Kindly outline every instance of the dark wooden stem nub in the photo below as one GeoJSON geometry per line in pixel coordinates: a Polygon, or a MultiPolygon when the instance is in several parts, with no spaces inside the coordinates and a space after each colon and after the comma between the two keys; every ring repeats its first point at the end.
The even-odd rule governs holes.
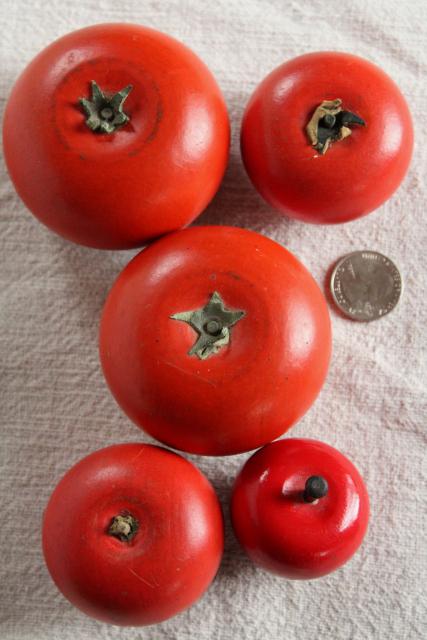
{"type": "Polygon", "coordinates": [[[328,484],[326,480],[321,476],[312,476],[307,479],[305,484],[305,488],[303,496],[306,503],[311,503],[327,495],[328,489],[328,484]]]}
{"type": "Polygon", "coordinates": [[[114,517],[111,522],[107,531],[108,535],[115,537],[123,542],[130,542],[137,533],[139,526],[138,520],[128,513],[123,513],[114,517]]]}
{"type": "Polygon", "coordinates": [[[220,335],[223,329],[223,325],[220,320],[216,318],[211,318],[204,326],[205,332],[212,336],[216,336],[220,335]]]}

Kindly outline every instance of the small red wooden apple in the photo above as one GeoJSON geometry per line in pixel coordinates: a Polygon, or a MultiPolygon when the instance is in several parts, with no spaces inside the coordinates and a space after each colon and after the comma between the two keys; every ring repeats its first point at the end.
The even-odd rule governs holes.
{"type": "Polygon", "coordinates": [[[361,544],[367,529],[369,514],[369,499],[363,480],[354,465],[337,450],[321,442],[307,439],[285,439],[265,446],[254,454],[246,463],[236,479],[231,502],[231,516],[236,537],[253,561],[263,568],[288,578],[297,579],[313,579],[332,572],[348,561],[361,544]]]}

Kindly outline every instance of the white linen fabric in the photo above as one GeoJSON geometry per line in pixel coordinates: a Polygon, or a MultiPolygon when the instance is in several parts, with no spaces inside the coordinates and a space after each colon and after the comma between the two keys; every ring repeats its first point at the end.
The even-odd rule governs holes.
{"type": "Polygon", "coordinates": [[[366,247],[387,254],[400,268],[406,285],[402,299],[393,313],[373,323],[359,324],[343,318],[330,303],[333,332],[333,357],[327,383],[313,408],[287,435],[321,439],[343,451],[361,471],[370,492],[372,512],[368,534],[360,551],[346,567],[323,579],[306,582],[282,580],[254,567],[237,545],[229,525],[228,502],[233,478],[248,455],[214,459],[188,455],[207,475],[221,496],[226,520],[226,546],[222,566],[209,591],[193,608],[160,625],[139,629],[121,629],[96,622],[72,607],[54,587],[43,561],[40,542],[41,514],[52,490],[66,469],[93,450],[118,442],[151,441],[123,415],[108,391],[100,369],[97,346],[98,324],[103,303],[114,278],[136,252],[97,251],[75,246],[50,232],[29,214],[13,189],[2,161],[0,191],[0,411],[1,433],[0,456],[0,639],[5,640],[107,640],[112,639],[285,640],[412,640],[423,637],[427,623],[422,581],[426,568],[425,478],[422,467],[426,420],[425,367],[425,229],[426,187],[423,178],[426,156],[424,124],[427,111],[425,72],[427,5],[426,1],[296,0],[190,2],[186,1],[96,0],[76,1],[1,0],[0,93],[2,112],[14,80],[34,55],[51,41],[76,28],[100,22],[133,22],[155,27],[185,42],[209,65],[224,93],[232,123],[232,144],[228,170],[217,196],[196,223],[241,225],[267,235],[293,251],[325,289],[331,265],[343,254],[366,247]],[[238,143],[241,115],[251,92],[262,78],[281,62],[304,52],[330,49],[356,53],[378,64],[395,79],[409,102],[415,123],[416,149],[409,174],[394,197],[373,214],[348,224],[328,227],[308,225],[282,217],[270,208],[253,189],[242,166],[238,143]]]}

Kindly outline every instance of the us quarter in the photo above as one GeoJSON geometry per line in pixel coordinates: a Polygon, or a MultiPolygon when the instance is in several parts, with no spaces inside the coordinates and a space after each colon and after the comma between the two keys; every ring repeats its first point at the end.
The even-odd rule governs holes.
{"type": "Polygon", "coordinates": [[[375,251],[356,251],[345,256],[338,261],[332,273],[330,285],[332,295],[336,304],[346,316],[354,320],[365,322],[377,319],[387,314],[394,309],[398,302],[402,291],[402,281],[400,273],[396,266],[389,258],[375,251]]]}

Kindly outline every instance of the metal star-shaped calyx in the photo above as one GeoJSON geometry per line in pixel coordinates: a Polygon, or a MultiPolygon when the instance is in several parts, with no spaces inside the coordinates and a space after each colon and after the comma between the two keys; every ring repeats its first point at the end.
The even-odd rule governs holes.
{"type": "Polygon", "coordinates": [[[222,299],[218,292],[214,292],[207,303],[203,308],[191,311],[187,311],[174,314],[169,318],[187,323],[200,335],[188,354],[195,355],[203,360],[216,353],[224,346],[230,342],[230,328],[240,320],[245,315],[245,311],[239,310],[231,310],[226,308],[222,299]]]}
{"type": "Polygon", "coordinates": [[[330,147],[331,143],[339,141],[351,135],[352,131],[349,125],[354,125],[365,126],[365,121],[357,115],[351,112],[342,109],[342,103],[341,99],[323,101],[316,109],[306,127],[307,135],[313,147],[323,155],[327,152],[330,147]]]}
{"type": "Polygon", "coordinates": [[[103,92],[95,81],[91,81],[92,98],[89,100],[85,98],[80,98],[79,103],[83,108],[87,116],[86,125],[93,131],[110,134],[114,133],[116,129],[129,121],[129,116],[123,112],[123,108],[124,102],[132,89],[132,85],[127,85],[126,87],[112,95],[107,95],[103,92]]]}

